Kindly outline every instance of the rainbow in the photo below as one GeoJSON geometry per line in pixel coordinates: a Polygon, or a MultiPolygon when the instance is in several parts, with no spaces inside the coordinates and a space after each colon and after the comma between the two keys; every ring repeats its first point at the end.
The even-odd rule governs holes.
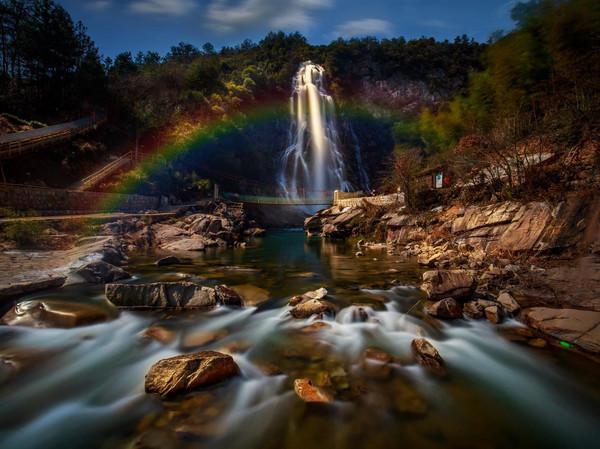
{"type": "MultiPolygon", "coordinates": [[[[141,188],[146,178],[157,172],[170,162],[193,152],[201,152],[210,142],[248,127],[269,123],[281,118],[283,114],[287,114],[289,110],[289,101],[285,100],[256,105],[239,110],[233,115],[212,119],[203,123],[185,140],[178,142],[171,141],[157,146],[149,152],[145,152],[143,158],[135,167],[137,171],[145,175],[142,179],[131,176],[124,177],[122,181],[111,189],[108,193],[119,194],[146,194],[141,188]]],[[[104,195],[98,203],[95,209],[100,211],[111,212],[122,210],[124,195],[104,195]]],[[[337,109],[347,116],[360,117],[369,115],[359,103],[346,101],[345,105],[337,109]]]]}

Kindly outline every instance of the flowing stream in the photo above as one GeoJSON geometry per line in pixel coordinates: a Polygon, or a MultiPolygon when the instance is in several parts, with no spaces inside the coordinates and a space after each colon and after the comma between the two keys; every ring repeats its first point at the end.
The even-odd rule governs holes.
{"type": "MultiPolygon", "coordinates": [[[[20,367],[16,376],[0,371],[0,447],[8,449],[129,448],[295,448],[536,448],[590,448],[597,444],[599,380],[597,364],[566,350],[531,348],[520,335],[520,325],[512,320],[499,325],[463,320],[441,323],[424,316],[420,307],[419,268],[381,252],[368,251],[366,257],[354,258],[352,247],[307,238],[299,230],[270,233],[247,249],[230,249],[200,254],[192,266],[154,267],[155,256],[141,254],[129,267],[138,282],[191,279],[208,286],[223,283],[240,288],[253,301],[268,299],[260,305],[237,309],[222,308],[204,312],[169,313],[124,311],[113,321],[70,329],[40,329],[0,326],[0,357],[14,361],[20,367]],[[165,402],[143,392],[144,374],[153,363],[168,356],[207,349],[231,352],[243,373],[239,378],[165,402]],[[295,320],[289,316],[288,297],[325,286],[339,312],[316,326],[317,319],[295,320]],[[447,379],[433,377],[411,360],[410,341],[417,336],[427,337],[439,350],[449,366],[447,379]],[[337,399],[331,405],[307,405],[294,396],[292,380],[305,376],[331,390],[337,399]],[[368,347],[380,348],[396,357],[391,365],[365,364],[362,354],[368,347]],[[139,334],[153,324],[168,330],[173,338],[167,344],[142,338],[139,334]]],[[[83,284],[32,297],[106,306],[102,288],[83,284]]]]}

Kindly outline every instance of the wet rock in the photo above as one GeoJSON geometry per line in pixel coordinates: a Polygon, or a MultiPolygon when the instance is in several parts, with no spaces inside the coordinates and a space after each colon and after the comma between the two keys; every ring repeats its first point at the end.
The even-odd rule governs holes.
{"type": "Polygon", "coordinates": [[[191,260],[189,259],[185,259],[174,256],[167,256],[156,261],[155,264],[157,266],[181,265],[184,265],[191,264],[191,260]]]}
{"type": "Polygon", "coordinates": [[[294,390],[297,396],[305,402],[310,403],[329,403],[333,402],[333,398],[328,392],[321,388],[317,386],[313,385],[310,379],[304,378],[302,379],[296,379],[294,382],[294,390]]]}
{"type": "Polygon", "coordinates": [[[498,303],[500,303],[507,312],[514,315],[514,314],[518,313],[520,309],[520,305],[518,303],[514,298],[509,292],[503,291],[505,292],[501,292],[497,299],[498,303]]]}
{"type": "Polygon", "coordinates": [[[455,299],[451,298],[446,298],[429,305],[425,309],[426,313],[437,318],[448,319],[453,319],[462,318],[462,311],[460,306],[455,299]]]}
{"type": "Polygon", "coordinates": [[[105,246],[100,252],[101,259],[102,261],[115,266],[119,266],[124,262],[125,257],[121,251],[112,246],[105,246]]]}
{"type": "Polygon", "coordinates": [[[255,364],[262,373],[267,376],[277,376],[283,374],[283,371],[276,365],[272,363],[268,362],[259,362],[255,364]]]}
{"type": "Polygon", "coordinates": [[[363,354],[363,369],[367,377],[375,379],[385,379],[390,377],[392,373],[393,367],[392,368],[393,357],[389,354],[377,348],[367,348],[363,354]]]}
{"type": "Polygon", "coordinates": [[[223,381],[239,374],[239,368],[231,356],[213,351],[204,351],[196,353],[177,356],[161,360],[154,364],[145,376],[145,391],[149,393],[156,393],[164,397],[191,391],[223,381]]]}
{"type": "Polygon", "coordinates": [[[315,300],[321,300],[327,296],[328,292],[325,288],[319,288],[318,290],[306,292],[306,293],[292,297],[289,301],[289,305],[293,307],[296,306],[304,301],[312,299],[315,300]]]}
{"type": "Polygon", "coordinates": [[[499,324],[502,322],[503,318],[503,314],[502,310],[499,306],[495,305],[484,308],[484,312],[487,320],[495,324],[499,324]]]}
{"type": "Polygon", "coordinates": [[[231,307],[243,307],[244,303],[242,298],[235,290],[230,288],[225,285],[219,285],[214,288],[217,298],[217,302],[223,305],[231,307]]]}
{"type": "Polygon", "coordinates": [[[291,309],[290,312],[294,318],[299,319],[307,318],[313,315],[328,313],[332,313],[333,309],[331,305],[326,302],[316,299],[310,299],[302,302],[291,309]]]}
{"type": "Polygon", "coordinates": [[[168,309],[180,309],[205,308],[217,305],[217,296],[214,289],[200,286],[190,282],[158,282],[160,283],[142,284],[106,284],[105,291],[107,299],[117,306],[125,308],[168,309]]]}
{"type": "Polygon", "coordinates": [[[524,310],[522,314],[527,324],[532,327],[559,340],[562,340],[572,344],[584,350],[594,353],[600,353],[600,312],[571,309],[558,309],[542,307],[536,307],[524,310]]]}
{"type": "Polygon", "coordinates": [[[492,301],[480,299],[478,300],[466,302],[463,306],[463,313],[468,317],[472,319],[480,319],[484,317],[485,313],[485,308],[490,307],[496,305],[496,303],[492,301]]]}
{"type": "Polygon", "coordinates": [[[476,281],[473,272],[465,270],[435,270],[433,271],[428,271],[423,274],[423,281],[421,288],[428,296],[432,300],[438,300],[450,297],[456,299],[464,299],[468,298],[474,293],[476,286],[476,281]]]}
{"type": "Polygon", "coordinates": [[[86,281],[92,283],[102,283],[113,282],[130,278],[130,274],[121,268],[115,266],[103,261],[98,261],[87,264],[75,272],[86,281]]]}
{"type": "Polygon", "coordinates": [[[445,363],[441,356],[435,347],[424,338],[417,338],[412,341],[411,348],[419,364],[427,368],[435,374],[439,376],[445,375],[445,363]]]}
{"type": "Polygon", "coordinates": [[[51,276],[40,279],[25,282],[13,283],[8,285],[0,286],[0,303],[3,301],[21,296],[38,291],[60,287],[66,282],[66,277],[60,276],[51,276]]]}
{"type": "Polygon", "coordinates": [[[176,335],[174,331],[158,325],[154,325],[137,334],[142,338],[150,340],[155,340],[163,344],[167,344],[173,341],[176,335]]]}
{"type": "Polygon", "coordinates": [[[119,311],[108,305],[102,306],[94,304],[69,302],[52,300],[31,300],[18,303],[5,314],[0,322],[7,325],[26,326],[40,328],[69,328],[101,322],[116,318],[119,311]]]}

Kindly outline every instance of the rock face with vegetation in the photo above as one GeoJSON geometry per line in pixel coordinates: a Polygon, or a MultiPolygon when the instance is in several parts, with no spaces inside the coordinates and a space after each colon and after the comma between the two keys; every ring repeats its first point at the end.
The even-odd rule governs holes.
{"type": "Polygon", "coordinates": [[[205,351],[197,353],[177,356],[161,360],[152,366],[145,377],[145,388],[146,392],[159,394],[163,397],[167,397],[196,390],[226,380],[239,374],[239,368],[231,356],[213,351],[205,351]]]}

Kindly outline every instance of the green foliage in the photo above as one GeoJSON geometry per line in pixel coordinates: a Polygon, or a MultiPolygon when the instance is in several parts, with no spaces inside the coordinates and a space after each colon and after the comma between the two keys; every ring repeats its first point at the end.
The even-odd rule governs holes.
{"type": "Polygon", "coordinates": [[[0,101],[8,111],[29,116],[44,117],[48,114],[56,111],[56,106],[60,105],[65,109],[80,107],[82,102],[98,103],[104,97],[105,87],[105,73],[96,47],[87,34],[86,28],[80,22],[74,23],[67,11],[52,0],[0,0],[0,101]]]}
{"type": "Polygon", "coordinates": [[[456,97],[435,111],[427,110],[420,115],[419,128],[429,152],[441,152],[454,147],[463,136],[470,134],[485,134],[502,127],[506,120],[520,120],[527,124],[529,134],[550,133],[567,138],[584,134],[598,119],[600,58],[597,51],[600,22],[600,9],[594,0],[535,0],[515,5],[512,15],[519,25],[516,29],[492,43],[485,53],[486,70],[471,75],[467,92],[456,97]]]}

